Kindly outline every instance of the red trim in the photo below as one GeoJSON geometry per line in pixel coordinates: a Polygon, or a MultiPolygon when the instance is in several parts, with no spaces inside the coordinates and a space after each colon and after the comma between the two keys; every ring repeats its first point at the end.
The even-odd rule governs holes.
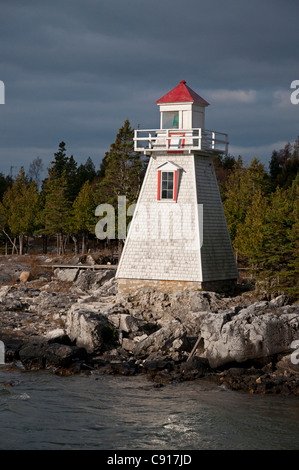
{"type": "MultiPolygon", "coordinates": [[[[169,133],[169,135],[170,137],[173,136],[181,136],[185,137],[185,133],[181,133],[173,132],[174,133],[169,133]]],[[[182,144],[181,148],[184,148],[185,143],[185,139],[182,139],[182,144]]],[[[168,140],[169,140],[168,145],[169,147],[167,148],[170,148],[171,139],[169,138],[168,140]]]]}
{"type": "Polygon", "coordinates": [[[182,154],[185,152],[183,151],[178,151],[174,150],[176,151],[167,151],[167,154],[182,154]]]}
{"type": "Polygon", "coordinates": [[[161,179],[161,170],[158,170],[158,181],[157,196],[157,200],[160,200],[160,195],[161,179]]]}
{"type": "Polygon", "coordinates": [[[174,172],[174,201],[178,200],[177,199],[177,175],[178,171],[176,169],[174,172]]]}

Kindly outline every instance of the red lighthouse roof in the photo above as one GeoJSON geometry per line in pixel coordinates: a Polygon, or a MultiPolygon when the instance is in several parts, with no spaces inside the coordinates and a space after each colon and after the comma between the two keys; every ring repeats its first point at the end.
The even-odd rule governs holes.
{"type": "Polygon", "coordinates": [[[200,96],[189,87],[186,84],[186,80],[181,80],[178,86],[169,92],[157,101],[155,102],[158,104],[168,103],[185,102],[194,102],[199,103],[206,106],[210,104],[200,96]]]}

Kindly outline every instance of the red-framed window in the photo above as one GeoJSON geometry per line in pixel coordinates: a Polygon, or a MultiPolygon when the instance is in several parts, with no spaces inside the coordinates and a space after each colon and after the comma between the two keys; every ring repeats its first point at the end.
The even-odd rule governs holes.
{"type": "Polygon", "coordinates": [[[177,187],[178,171],[176,170],[172,171],[168,171],[158,170],[158,184],[157,199],[167,201],[177,201],[177,187]]]}

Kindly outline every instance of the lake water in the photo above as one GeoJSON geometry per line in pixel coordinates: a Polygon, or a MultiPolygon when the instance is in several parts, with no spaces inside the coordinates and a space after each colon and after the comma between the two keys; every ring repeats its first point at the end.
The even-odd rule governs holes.
{"type": "Polygon", "coordinates": [[[0,450],[53,450],[57,449],[74,450],[156,450],[197,450],[280,449],[299,450],[299,399],[274,396],[251,395],[229,391],[205,381],[196,381],[167,385],[161,388],[156,388],[144,376],[130,377],[101,376],[96,374],[59,377],[47,372],[13,372],[0,369],[0,450]],[[10,381],[12,386],[4,385],[10,381]]]}

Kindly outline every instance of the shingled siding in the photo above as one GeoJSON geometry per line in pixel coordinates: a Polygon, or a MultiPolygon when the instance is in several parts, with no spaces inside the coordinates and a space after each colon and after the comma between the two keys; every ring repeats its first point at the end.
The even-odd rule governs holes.
{"type": "Polygon", "coordinates": [[[234,279],[238,279],[238,274],[233,251],[230,239],[215,173],[212,158],[208,156],[195,155],[195,169],[197,185],[197,196],[198,204],[203,204],[203,241],[201,249],[202,267],[202,275],[203,281],[234,279]]]}
{"type": "Polygon", "coordinates": [[[170,154],[164,154],[151,158],[146,174],[130,229],[117,272],[116,277],[122,279],[174,280],[181,281],[201,281],[201,268],[197,217],[195,213],[196,203],[196,193],[194,171],[194,155],[170,154]],[[157,201],[158,166],[167,161],[171,161],[181,167],[178,188],[177,202],[157,201]],[[188,218],[192,226],[186,231],[188,218]],[[188,209],[193,217],[188,217],[188,209]],[[172,213],[173,217],[168,215],[172,213]]]}

